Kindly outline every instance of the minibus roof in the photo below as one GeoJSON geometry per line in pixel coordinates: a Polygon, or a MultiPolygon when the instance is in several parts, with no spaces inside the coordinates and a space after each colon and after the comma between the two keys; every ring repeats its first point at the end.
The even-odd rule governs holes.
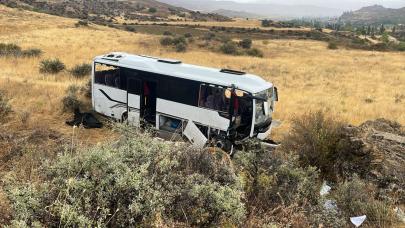
{"type": "Polygon", "coordinates": [[[178,60],[162,59],[148,56],[127,54],[122,52],[116,52],[96,57],[93,61],[100,63],[111,65],[124,67],[144,71],[161,74],[169,76],[181,78],[227,87],[235,86],[235,88],[252,93],[258,93],[273,87],[272,83],[266,81],[258,76],[237,71],[223,69],[223,70],[187,64],[185,64],[178,60]]]}

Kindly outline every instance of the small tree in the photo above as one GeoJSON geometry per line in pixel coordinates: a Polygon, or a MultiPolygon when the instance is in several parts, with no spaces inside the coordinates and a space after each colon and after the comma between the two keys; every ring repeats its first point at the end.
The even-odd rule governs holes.
{"type": "Polygon", "coordinates": [[[149,9],[149,13],[156,13],[157,11],[157,9],[153,7],[152,7],[150,8],[149,9]]]}
{"type": "Polygon", "coordinates": [[[389,37],[388,33],[384,32],[381,37],[381,41],[386,44],[388,44],[390,40],[389,41],[389,37]]]}
{"type": "Polygon", "coordinates": [[[380,30],[380,34],[383,34],[386,30],[383,24],[381,24],[380,30]]]}

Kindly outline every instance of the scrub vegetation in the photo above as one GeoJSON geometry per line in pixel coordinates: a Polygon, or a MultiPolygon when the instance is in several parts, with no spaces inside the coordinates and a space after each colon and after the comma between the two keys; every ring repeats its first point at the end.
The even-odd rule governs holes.
{"type": "MultiPolygon", "coordinates": [[[[303,40],[228,39],[207,30],[201,38],[193,34],[183,35],[172,33],[162,36],[163,30],[156,35],[137,33],[89,23],[85,26],[76,26],[77,20],[0,6],[0,43],[3,50],[28,50],[33,47],[42,51],[33,58],[16,58],[14,54],[1,54],[0,62],[0,223],[16,227],[55,226],[138,226],[307,227],[346,227],[350,225],[349,217],[367,214],[366,227],[395,227],[399,223],[393,212],[394,207],[403,205],[403,176],[382,173],[386,171],[401,173],[403,165],[385,168],[375,165],[389,161],[401,164],[397,159],[384,159],[384,151],[380,147],[390,147],[401,156],[400,145],[388,140],[376,145],[364,140],[379,140],[385,136],[374,136],[384,126],[389,134],[403,135],[405,104],[405,54],[398,52],[379,52],[345,49],[330,50],[327,42],[303,40]],[[90,103],[89,65],[82,63],[89,63],[95,56],[107,53],[113,50],[181,60],[187,63],[220,68],[227,68],[254,73],[277,85],[280,99],[276,107],[274,118],[284,121],[282,126],[274,130],[274,138],[284,145],[273,152],[252,141],[232,159],[220,151],[190,149],[186,145],[164,142],[120,124],[100,129],[73,128],[64,124],[76,107],[89,111],[90,103]],[[397,122],[379,121],[373,129],[367,124],[355,129],[347,127],[378,118],[386,118],[397,122]],[[319,196],[319,190],[325,180],[333,187],[328,196],[319,196]],[[235,55],[222,52],[220,46],[231,43],[231,51],[245,53],[235,55]],[[333,200],[337,208],[325,209],[326,200],[333,200]]],[[[244,22],[231,22],[242,27],[244,22]]]]}
{"type": "Polygon", "coordinates": [[[58,59],[57,58],[55,59],[50,59],[42,60],[40,63],[39,71],[42,73],[47,74],[56,74],[64,70],[65,68],[65,64],[58,59]]]}

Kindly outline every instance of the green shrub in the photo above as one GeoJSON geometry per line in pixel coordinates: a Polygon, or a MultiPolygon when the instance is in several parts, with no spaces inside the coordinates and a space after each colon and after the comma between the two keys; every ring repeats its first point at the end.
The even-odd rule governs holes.
{"type": "Polygon", "coordinates": [[[40,70],[38,70],[42,73],[51,74],[56,74],[64,70],[65,68],[65,66],[63,62],[56,58],[57,59],[50,59],[42,60],[40,63],[40,70]]]}
{"type": "Polygon", "coordinates": [[[23,57],[38,57],[42,55],[42,51],[41,49],[33,48],[31,49],[23,50],[21,53],[23,57]]]}
{"type": "Polygon", "coordinates": [[[177,37],[173,39],[173,44],[176,45],[181,44],[179,43],[186,44],[187,44],[187,39],[186,41],[185,37],[177,37]]]}
{"type": "Polygon", "coordinates": [[[21,54],[21,47],[18,46],[18,45],[10,43],[11,44],[8,44],[0,43],[0,57],[16,56],[20,56],[21,54]]]}
{"type": "Polygon", "coordinates": [[[157,11],[157,9],[153,7],[149,8],[148,12],[151,13],[156,13],[157,11]]]}
{"type": "Polygon", "coordinates": [[[246,144],[244,151],[236,154],[233,160],[246,193],[248,211],[253,211],[259,222],[253,227],[261,227],[269,223],[277,226],[275,227],[317,227],[321,226],[330,227],[345,227],[345,220],[340,213],[332,211],[325,211],[319,196],[319,191],[321,184],[319,177],[319,172],[313,167],[300,167],[296,157],[289,154],[285,156],[262,146],[260,141],[252,140],[246,144]]]}
{"type": "Polygon", "coordinates": [[[337,44],[334,42],[329,42],[328,45],[328,49],[335,50],[339,49],[338,48],[337,44]]]}
{"type": "Polygon", "coordinates": [[[85,27],[89,26],[89,25],[88,21],[83,20],[79,20],[76,24],[75,22],[75,27],[85,26],[85,27]]]}
{"type": "Polygon", "coordinates": [[[187,48],[187,45],[184,43],[177,43],[175,47],[177,52],[186,52],[187,48]]]}
{"type": "Polygon", "coordinates": [[[389,36],[387,32],[384,32],[381,37],[380,39],[383,43],[388,44],[390,41],[389,36]]]}
{"type": "Polygon", "coordinates": [[[405,51],[405,42],[400,42],[397,47],[398,50],[401,51],[405,51]]]}
{"type": "Polygon", "coordinates": [[[252,46],[252,40],[250,39],[242,39],[244,40],[240,41],[239,45],[243,48],[246,49],[250,49],[252,46]]]}
{"type": "Polygon", "coordinates": [[[70,70],[71,74],[77,78],[82,78],[91,74],[92,70],[92,66],[91,64],[83,63],[84,64],[77,65],[70,70]]]}
{"type": "Polygon", "coordinates": [[[172,36],[173,35],[172,32],[168,31],[164,31],[163,34],[165,36],[172,36]]]}
{"type": "Polygon", "coordinates": [[[185,36],[183,37],[187,38],[191,38],[194,36],[190,33],[187,33],[183,35],[185,36]]]}
{"type": "Polygon", "coordinates": [[[36,184],[19,183],[16,179],[11,178],[5,182],[5,188],[15,212],[15,222],[24,221],[28,224],[35,222],[47,227],[63,226],[78,227],[109,226],[113,227],[156,226],[170,226],[174,224],[181,226],[218,226],[225,223],[240,226],[245,218],[246,211],[243,202],[243,193],[229,159],[219,152],[215,154],[204,150],[192,150],[188,148],[175,146],[155,139],[147,134],[143,134],[122,124],[115,128],[120,130],[122,136],[119,142],[82,150],[77,152],[64,152],[54,161],[45,163],[41,169],[44,173],[43,179],[36,184]]]}
{"type": "Polygon", "coordinates": [[[246,51],[247,55],[255,57],[263,58],[264,56],[263,52],[260,50],[256,48],[251,48],[253,49],[250,49],[246,51]]]}
{"type": "Polygon", "coordinates": [[[204,34],[203,39],[204,40],[208,40],[209,41],[213,40],[216,36],[216,34],[211,32],[204,34]]]}
{"type": "Polygon", "coordinates": [[[11,106],[10,106],[8,98],[5,96],[4,92],[0,91],[0,123],[4,121],[5,121],[6,117],[12,112],[11,106]]]}
{"type": "Polygon", "coordinates": [[[127,25],[125,27],[126,32],[127,31],[132,32],[136,32],[136,31],[135,27],[127,25]]]}
{"type": "Polygon", "coordinates": [[[220,47],[220,51],[225,54],[232,55],[237,55],[239,54],[237,44],[235,42],[231,41],[226,43],[225,43],[220,47]]]}
{"type": "Polygon", "coordinates": [[[354,176],[352,180],[344,182],[343,184],[339,184],[336,190],[333,195],[336,200],[338,208],[342,210],[347,217],[355,215],[367,215],[366,224],[371,225],[371,227],[389,227],[396,219],[392,209],[393,205],[388,202],[376,200],[374,197],[375,193],[375,187],[370,184],[366,184],[366,183],[356,176],[354,176]]]}
{"type": "Polygon", "coordinates": [[[243,152],[236,154],[234,159],[236,164],[241,170],[244,183],[245,191],[248,197],[251,206],[263,209],[276,207],[282,204],[287,206],[296,203],[301,203],[308,202],[314,205],[318,204],[318,193],[320,184],[318,178],[319,173],[312,167],[302,168],[299,166],[296,158],[292,156],[288,161],[279,156],[277,156],[271,151],[265,148],[257,141],[251,141],[243,152]]]}
{"type": "Polygon", "coordinates": [[[173,44],[173,39],[170,37],[164,37],[160,39],[160,44],[163,46],[169,46],[173,44]]]}

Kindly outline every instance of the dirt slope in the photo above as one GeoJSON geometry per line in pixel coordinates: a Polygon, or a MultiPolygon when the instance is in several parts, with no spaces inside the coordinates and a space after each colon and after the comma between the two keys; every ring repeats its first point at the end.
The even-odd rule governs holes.
{"type": "Polygon", "coordinates": [[[347,137],[352,147],[351,155],[359,161],[355,167],[351,167],[347,172],[355,172],[363,174],[367,178],[374,182],[389,195],[397,195],[399,203],[405,203],[405,197],[404,193],[405,185],[405,130],[401,125],[395,122],[383,119],[378,119],[374,121],[368,121],[357,127],[350,126],[346,128],[347,137]]]}

